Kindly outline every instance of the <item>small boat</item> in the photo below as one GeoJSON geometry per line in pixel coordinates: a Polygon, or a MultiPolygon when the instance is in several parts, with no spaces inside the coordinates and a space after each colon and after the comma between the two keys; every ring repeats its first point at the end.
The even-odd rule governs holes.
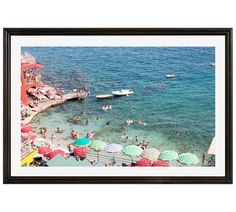
{"type": "Polygon", "coordinates": [[[166,78],[171,78],[175,77],[175,74],[168,74],[167,73],[166,78]]]}
{"type": "Polygon", "coordinates": [[[210,65],[211,66],[215,66],[215,62],[211,62],[210,65]]]}
{"type": "Polygon", "coordinates": [[[97,95],[96,98],[99,99],[108,99],[113,98],[113,95],[111,94],[107,94],[103,95],[97,95]]]}
{"type": "Polygon", "coordinates": [[[127,96],[135,93],[130,89],[122,89],[119,91],[112,91],[112,94],[116,96],[127,96]]]}

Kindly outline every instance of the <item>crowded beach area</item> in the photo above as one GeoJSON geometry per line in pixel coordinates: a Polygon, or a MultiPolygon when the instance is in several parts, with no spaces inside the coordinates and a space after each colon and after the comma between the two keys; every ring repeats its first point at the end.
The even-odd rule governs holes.
{"type": "MultiPolygon", "coordinates": [[[[45,83],[42,76],[47,74],[47,68],[42,60],[40,64],[35,57],[26,52],[22,52],[21,61],[21,166],[24,167],[121,167],[146,167],[205,166],[215,166],[215,139],[213,138],[208,150],[197,154],[191,151],[181,152],[171,149],[160,149],[151,142],[154,142],[144,136],[136,134],[130,135],[128,130],[132,127],[136,129],[142,128],[145,132],[145,128],[149,125],[148,121],[133,118],[122,120],[122,123],[116,131],[115,135],[119,135],[116,139],[106,138],[102,137],[96,129],[96,125],[107,127],[113,127],[113,120],[107,120],[103,118],[103,114],[111,113],[115,107],[111,102],[116,100],[126,102],[126,99],[136,95],[136,91],[126,87],[122,89],[103,94],[91,92],[89,86],[78,83],[72,88],[70,92],[66,91],[55,83],[45,83]],[[63,107],[67,103],[70,107],[71,101],[77,105],[83,107],[80,111],[70,116],[63,126],[55,121],[55,126],[50,126],[50,130],[47,126],[38,125],[41,116],[50,122],[50,115],[59,107],[63,107]],[[84,106],[89,99],[99,102],[101,108],[91,108],[101,114],[91,118],[87,118],[86,110],[84,106]],[[91,126],[88,131],[88,126],[91,126]]],[[[176,130],[174,136],[179,139],[184,132],[176,130]]],[[[167,74],[165,78],[175,78],[175,74],[167,74]]],[[[167,88],[162,83],[159,88],[161,92],[167,88]]]]}

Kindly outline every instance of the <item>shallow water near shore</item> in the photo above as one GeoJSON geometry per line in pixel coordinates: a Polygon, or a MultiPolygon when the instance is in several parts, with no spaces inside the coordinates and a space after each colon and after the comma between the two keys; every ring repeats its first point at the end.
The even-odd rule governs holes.
{"type": "Polygon", "coordinates": [[[59,144],[64,147],[73,141],[69,136],[72,129],[78,131],[83,135],[95,129],[95,138],[110,143],[118,143],[127,144],[136,143],[135,136],[139,136],[139,141],[146,140],[150,141],[150,146],[155,147],[161,151],[169,149],[179,152],[191,152],[200,155],[202,151],[207,151],[215,132],[215,69],[208,64],[215,60],[215,48],[187,48],[177,47],[173,48],[115,47],[82,47],[59,48],[53,47],[28,47],[21,49],[36,57],[37,62],[45,66],[42,76],[44,82],[52,86],[54,82],[65,92],[71,92],[76,88],[86,85],[90,90],[91,94],[87,101],[80,103],[76,101],[71,101],[59,106],[51,108],[45,112],[37,115],[31,124],[37,130],[41,127],[47,127],[49,137],[54,132],[57,138],[59,144]],[[123,88],[133,90],[135,94],[130,96],[97,101],[95,95],[106,94],[123,88]],[[146,122],[146,126],[132,124],[124,131],[120,130],[127,119],[146,122]],[[77,114],[82,121],[89,120],[88,125],[74,124],[67,121],[77,114]],[[101,110],[101,105],[112,105],[113,110],[105,112],[101,110]],[[129,137],[129,141],[125,143],[120,139],[124,132],[129,137]],[[165,75],[173,72],[177,76],[168,80],[165,75]],[[65,131],[60,134],[56,133],[56,126],[61,128],[65,131]],[[112,121],[112,125],[106,125],[106,121],[112,121]],[[103,117],[97,121],[96,117],[103,117]]]}

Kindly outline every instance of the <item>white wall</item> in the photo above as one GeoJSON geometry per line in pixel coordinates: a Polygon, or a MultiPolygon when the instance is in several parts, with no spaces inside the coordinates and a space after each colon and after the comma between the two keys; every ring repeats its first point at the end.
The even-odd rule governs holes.
{"type": "MultiPolygon", "coordinates": [[[[202,0],[195,1],[185,0],[149,0],[144,1],[134,0],[121,0],[117,1],[105,0],[91,0],[83,1],[77,0],[55,1],[43,0],[39,1],[25,0],[0,0],[0,22],[1,28],[4,27],[236,27],[234,1],[202,0]]],[[[47,211],[45,210],[56,211],[74,210],[79,211],[98,211],[102,210],[107,211],[152,211],[162,211],[166,210],[187,211],[199,211],[230,210],[235,205],[236,185],[132,185],[128,186],[122,185],[17,185],[4,185],[0,184],[0,208],[10,211],[14,210],[19,211],[47,211]],[[42,204],[38,204],[38,198],[41,199],[42,204]]],[[[0,67],[2,67],[2,49],[0,52],[0,67]]],[[[0,158],[0,170],[2,173],[2,155],[0,158]]],[[[1,39],[0,44],[2,48],[2,33],[0,32],[1,39]]],[[[2,74],[0,74],[0,82],[2,83],[2,74]]],[[[2,105],[1,103],[0,114],[2,115],[2,105]]],[[[2,94],[2,85],[0,87],[2,94]]],[[[2,125],[2,117],[0,119],[2,125]]]]}

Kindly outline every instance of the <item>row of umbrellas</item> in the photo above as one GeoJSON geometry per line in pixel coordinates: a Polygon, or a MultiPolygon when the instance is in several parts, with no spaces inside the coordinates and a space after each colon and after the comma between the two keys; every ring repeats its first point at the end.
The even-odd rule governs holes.
{"type": "MultiPolygon", "coordinates": [[[[113,154],[113,160],[115,160],[115,153],[122,152],[127,155],[131,157],[133,163],[133,158],[142,155],[145,160],[141,161],[141,164],[146,164],[147,160],[152,161],[157,161],[157,163],[152,163],[159,166],[162,165],[166,166],[166,164],[161,164],[161,161],[165,161],[168,162],[172,161],[177,160],[181,163],[191,165],[199,163],[199,159],[195,154],[189,153],[183,153],[179,155],[177,152],[169,150],[164,151],[160,153],[157,149],[153,148],[149,148],[145,150],[136,145],[129,145],[123,148],[123,146],[115,143],[106,145],[106,143],[100,140],[95,140],[91,141],[87,137],[83,138],[79,138],[72,144],[75,146],[74,151],[75,156],[82,157],[86,157],[89,152],[88,146],[97,152],[97,159],[99,162],[99,152],[103,150],[113,154]]],[[[59,149],[53,150],[48,147],[39,147],[39,154],[49,154],[49,158],[51,159],[59,154],[62,156],[66,155],[64,151],[59,149]]],[[[32,126],[22,127],[21,131],[25,133],[32,131],[32,126]]]]}
{"type": "MultiPolygon", "coordinates": [[[[86,138],[81,139],[77,139],[73,144],[78,145],[74,149],[75,156],[82,157],[86,157],[89,152],[89,150],[86,146],[90,145],[90,148],[94,149],[97,153],[98,160],[99,162],[99,151],[105,150],[106,152],[113,153],[113,160],[114,158],[114,153],[122,151],[133,159],[134,157],[142,155],[144,159],[137,161],[137,166],[148,166],[152,164],[152,166],[168,166],[168,162],[175,160],[177,160],[181,163],[189,165],[196,164],[200,162],[197,156],[191,153],[183,153],[179,155],[176,151],[167,150],[160,153],[156,148],[150,148],[143,151],[139,146],[133,145],[129,145],[123,148],[123,146],[119,144],[108,144],[108,145],[104,142],[99,140],[95,140],[90,143],[90,140],[86,138]],[[151,162],[154,161],[154,163],[151,162]]],[[[38,150],[39,154],[49,154],[49,158],[51,159],[57,155],[65,156],[65,152],[59,149],[53,150],[48,147],[39,147],[38,150]]]]}
{"type": "MultiPolygon", "coordinates": [[[[81,147],[88,146],[88,145],[97,152],[98,162],[99,160],[99,151],[105,150],[106,152],[113,153],[113,160],[114,158],[114,153],[122,152],[131,157],[133,162],[133,158],[142,155],[143,157],[152,161],[158,161],[158,160],[170,162],[170,161],[177,160],[181,163],[189,165],[200,163],[198,158],[195,154],[189,153],[183,153],[179,155],[177,152],[169,150],[164,151],[160,153],[157,149],[153,148],[151,148],[144,150],[138,146],[136,145],[129,145],[123,148],[123,146],[122,145],[113,143],[114,144],[108,144],[108,146],[105,142],[98,140],[93,140],[92,142],[87,138],[78,138],[73,144],[74,146],[81,147]]],[[[83,148],[79,150],[82,153],[86,151],[88,155],[88,150],[83,149],[83,148]]]]}

